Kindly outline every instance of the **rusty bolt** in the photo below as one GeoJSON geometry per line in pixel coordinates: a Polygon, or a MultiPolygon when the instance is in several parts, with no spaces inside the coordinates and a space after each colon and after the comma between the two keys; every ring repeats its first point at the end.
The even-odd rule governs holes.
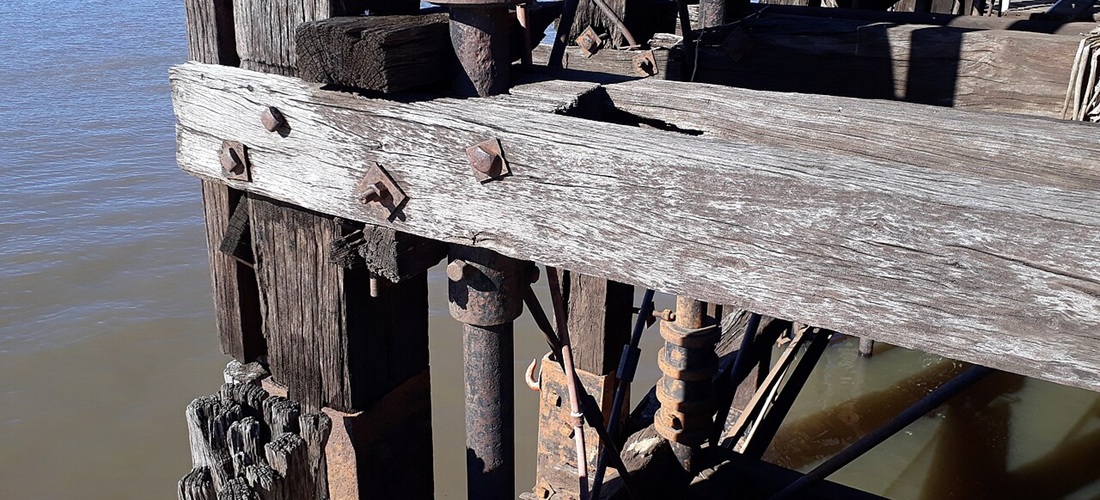
{"type": "Polygon", "coordinates": [[[367,204],[374,202],[380,202],[388,195],[388,190],[384,183],[380,182],[376,182],[365,187],[359,199],[360,203],[367,204]]]}
{"type": "Polygon", "coordinates": [[[241,174],[244,170],[244,164],[238,153],[232,148],[227,147],[222,149],[220,158],[223,171],[236,174],[241,174]]]}
{"type": "Polygon", "coordinates": [[[480,144],[473,148],[472,154],[470,156],[470,162],[473,168],[482,173],[491,175],[497,167],[501,159],[499,155],[485,150],[480,144]]]}
{"type": "Polygon", "coordinates": [[[286,126],[286,121],[284,116],[276,107],[267,107],[261,115],[261,122],[266,130],[270,132],[274,132],[286,126]]]}
{"type": "Polygon", "coordinates": [[[652,315],[656,318],[666,322],[675,321],[676,317],[675,313],[669,309],[665,309],[661,311],[654,311],[652,315]]]}
{"type": "Polygon", "coordinates": [[[457,282],[465,278],[468,272],[470,266],[466,261],[459,259],[455,259],[448,264],[446,270],[448,278],[452,281],[457,282]]]}

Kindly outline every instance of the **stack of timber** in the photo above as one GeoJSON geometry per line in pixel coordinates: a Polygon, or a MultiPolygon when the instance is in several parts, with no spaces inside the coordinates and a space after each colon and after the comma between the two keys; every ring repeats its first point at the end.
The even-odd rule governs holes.
{"type": "Polygon", "coordinates": [[[974,17],[966,21],[949,21],[957,27],[928,24],[905,24],[855,19],[836,19],[781,14],[759,16],[734,26],[705,32],[699,54],[677,49],[670,59],[668,72],[687,80],[756,89],[905,101],[983,111],[1006,112],[1060,118],[1067,81],[1081,37],[1096,26],[1091,23],[1072,23],[1059,26],[1052,23],[1025,23],[1018,29],[1043,30],[1048,32],[1018,31],[1008,22],[998,19],[974,17]]]}
{"type": "Polygon", "coordinates": [[[1070,77],[1062,118],[1083,121],[1100,122],[1100,74],[1100,27],[1093,34],[1081,41],[1070,77]]]}
{"type": "Polygon", "coordinates": [[[303,414],[298,403],[279,396],[271,396],[256,383],[226,383],[217,394],[196,399],[187,407],[186,416],[191,446],[192,470],[178,483],[178,499],[183,500],[210,500],[223,498],[237,500],[308,500],[328,498],[327,470],[324,450],[331,430],[331,421],[325,413],[303,414]]]}

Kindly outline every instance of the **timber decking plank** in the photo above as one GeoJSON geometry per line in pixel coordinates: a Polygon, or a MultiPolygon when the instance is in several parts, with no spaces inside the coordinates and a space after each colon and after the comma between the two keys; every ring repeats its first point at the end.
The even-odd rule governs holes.
{"type": "MultiPolygon", "coordinates": [[[[189,64],[172,69],[181,166],[194,175],[220,178],[217,153],[223,137],[234,137],[249,146],[253,183],[226,181],[233,186],[346,218],[384,225],[437,240],[474,246],[591,275],[738,307],[1074,386],[1100,389],[1100,213],[1095,209],[1100,198],[1100,126],[927,108],[901,103],[881,103],[884,119],[910,125],[900,137],[886,137],[854,120],[836,144],[820,141],[814,130],[800,131],[799,117],[784,104],[785,95],[715,87],[706,88],[712,102],[746,99],[773,101],[768,115],[789,115],[788,133],[804,137],[805,147],[787,148],[600,123],[601,134],[590,134],[590,121],[511,107],[518,97],[397,103],[323,91],[302,81],[223,67],[189,64]],[[906,140],[935,152],[944,145],[915,141],[931,131],[965,138],[969,148],[955,160],[925,167],[889,157],[872,159],[849,152],[867,142],[906,140]],[[353,190],[369,164],[381,162],[411,198],[393,221],[357,201],[353,190]],[[463,148],[493,136],[501,140],[514,175],[482,186],[471,175],[463,148]],[[251,119],[263,105],[277,105],[296,126],[287,138],[273,137],[251,119]]],[[[819,115],[868,105],[865,101],[816,95],[819,115]]],[[[566,109],[577,94],[543,95],[566,109]]],[[[655,96],[653,106],[674,106],[674,101],[655,96]]]]}

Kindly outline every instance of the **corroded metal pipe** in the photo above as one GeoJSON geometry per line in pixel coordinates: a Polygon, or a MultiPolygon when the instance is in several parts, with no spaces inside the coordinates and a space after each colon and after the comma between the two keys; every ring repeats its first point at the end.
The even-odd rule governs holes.
{"type": "Polygon", "coordinates": [[[509,40],[510,18],[506,4],[477,5],[463,4],[453,4],[450,8],[450,32],[452,41],[459,64],[455,89],[458,94],[464,96],[487,96],[505,93],[509,88],[510,50],[509,40]]]}
{"type": "Polygon", "coordinates": [[[657,432],[670,441],[673,450],[685,470],[692,471],[693,451],[707,439],[711,432],[715,397],[712,379],[717,370],[717,356],[713,349],[720,336],[720,330],[716,321],[706,316],[706,304],[686,297],[677,297],[676,321],[662,321],[660,329],[665,344],[658,354],[658,364],[663,374],[658,383],[656,393],[661,405],[655,416],[654,425],[657,432]]]}
{"type": "Polygon", "coordinates": [[[454,318],[464,323],[463,334],[464,374],[466,406],[467,483],[468,498],[513,498],[515,493],[514,409],[513,380],[511,369],[513,350],[513,322],[522,312],[524,290],[523,263],[486,250],[452,244],[447,271],[449,282],[449,309],[454,318]]]}

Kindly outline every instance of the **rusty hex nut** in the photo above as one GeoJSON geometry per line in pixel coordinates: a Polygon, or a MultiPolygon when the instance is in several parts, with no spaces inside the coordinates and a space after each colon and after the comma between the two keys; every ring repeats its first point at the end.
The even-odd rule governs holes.
{"type": "Polygon", "coordinates": [[[244,163],[235,150],[227,147],[222,149],[220,156],[220,160],[224,172],[238,174],[243,172],[244,168],[244,163]]]}
{"type": "Polygon", "coordinates": [[[284,116],[277,108],[268,106],[261,114],[261,122],[265,129],[270,132],[274,132],[286,126],[286,120],[284,116]]]}

